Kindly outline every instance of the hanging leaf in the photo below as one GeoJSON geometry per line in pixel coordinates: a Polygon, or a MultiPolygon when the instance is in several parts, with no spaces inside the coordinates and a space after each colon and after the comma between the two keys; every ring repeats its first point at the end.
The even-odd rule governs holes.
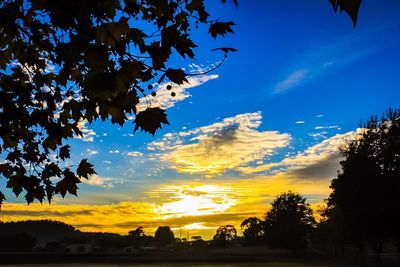
{"type": "Polygon", "coordinates": [[[237,49],[233,48],[215,48],[210,51],[222,51],[226,53],[231,52],[237,52],[237,49]]]}
{"type": "Polygon", "coordinates": [[[231,26],[236,25],[232,22],[215,22],[211,24],[209,28],[209,34],[214,38],[215,38],[220,35],[220,36],[224,36],[228,33],[234,33],[231,26]]]}
{"type": "Polygon", "coordinates": [[[353,22],[353,26],[355,27],[357,23],[358,14],[361,3],[361,0],[329,0],[332,5],[335,12],[337,12],[338,8],[342,13],[344,11],[351,17],[353,22]]]}
{"type": "Polygon", "coordinates": [[[77,169],[77,174],[79,177],[83,177],[87,179],[88,179],[88,176],[95,174],[96,174],[93,167],[95,166],[88,162],[87,163],[87,159],[83,159],[80,163],[77,169]]]}
{"type": "Polygon", "coordinates": [[[185,83],[183,82],[188,82],[187,78],[186,80],[186,75],[184,71],[180,69],[168,69],[165,73],[165,74],[169,79],[171,81],[179,85],[185,83]]]}
{"type": "Polygon", "coordinates": [[[165,111],[165,110],[161,109],[157,107],[158,108],[148,108],[145,110],[137,114],[134,123],[136,124],[135,127],[134,132],[136,132],[140,127],[141,131],[143,131],[151,133],[154,137],[154,135],[157,130],[158,129],[162,128],[161,124],[167,124],[169,125],[165,111]]]}
{"type": "Polygon", "coordinates": [[[59,153],[59,157],[63,160],[68,159],[66,158],[70,158],[70,145],[66,145],[62,147],[61,146],[59,153]]]}
{"type": "Polygon", "coordinates": [[[63,172],[63,174],[64,178],[58,182],[57,183],[55,189],[57,193],[58,193],[64,198],[67,192],[70,194],[77,196],[77,191],[78,187],[77,184],[81,182],[77,176],[67,168],[63,172]]]}

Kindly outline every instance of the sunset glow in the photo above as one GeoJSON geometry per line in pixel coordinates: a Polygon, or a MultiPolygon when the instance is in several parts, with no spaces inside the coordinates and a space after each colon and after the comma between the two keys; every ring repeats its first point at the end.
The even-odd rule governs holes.
{"type": "Polygon", "coordinates": [[[134,130],[135,114],[127,114],[128,120],[123,126],[106,121],[80,121],[78,125],[83,134],[78,138],[69,138],[65,144],[71,145],[71,158],[64,161],[57,159],[63,166],[77,166],[82,158],[93,164],[96,173],[79,183],[78,197],[68,194],[63,198],[56,196],[51,205],[38,203],[26,204],[24,191],[17,198],[7,186],[7,181],[0,176],[0,191],[5,194],[6,200],[0,211],[0,221],[52,219],[65,222],[83,231],[120,233],[125,235],[132,230],[142,226],[146,234],[153,235],[158,226],[170,226],[176,237],[199,236],[210,240],[219,226],[234,225],[240,234],[240,223],[250,217],[264,218],[272,200],[278,195],[289,190],[305,196],[315,212],[331,192],[330,183],[341,168],[340,148],[349,140],[356,138],[360,134],[359,122],[374,114],[380,114],[389,107],[399,107],[400,23],[399,19],[400,1],[390,1],[390,7],[380,1],[365,1],[361,8],[357,27],[353,28],[349,17],[343,14],[335,15],[328,1],[287,1],[240,1],[239,8],[226,4],[222,9],[219,1],[208,1],[211,13],[235,22],[234,34],[210,40],[200,22],[199,31],[192,31],[191,36],[199,46],[195,51],[195,60],[170,58],[172,68],[185,68],[186,73],[195,73],[213,68],[225,56],[218,51],[210,51],[217,47],[233,47],[239,51],[228,55],[224,63],[214,71],[192,76],[181,86],[166,80],[157,83],[158,79],[149,81],[155,96],[140,97],[136,110],[141,111],[148,107],[160,107],[166,110],[170,125],[165,124],[154,135],[134,130]],[[170,89],[177,95],[173,98],[170,89]]]}

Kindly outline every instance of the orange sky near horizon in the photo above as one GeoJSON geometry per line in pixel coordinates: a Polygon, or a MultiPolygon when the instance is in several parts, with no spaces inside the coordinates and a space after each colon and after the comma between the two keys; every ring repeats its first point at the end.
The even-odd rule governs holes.
{"type": "Polygon", "coordinates": [[[329,180],[311,181],[304,181],[300,182],[283,174],[270,177],[259,177],[246,180],[233,180],[221,181],[211,180],[206,184],[193,182],[185,184],[181,181],[171,184],[160,186],[146,193],[147,201],[134,201],[100,205],[90,204],[63,204],[63,200],[57,200],[52,204],[34,204],[28,205],[21,203],[7,203],[2,207],[1,216],[1,221],[33,220],[48,219],[61,221],[72,225],[82,231],[99,232],[108,232],[126,234],[137,227],[142,226],[148,235],[153,235],[157,227],[168,225],[174,230],[176,237],[183,237],[199,235],[206,239],[211,239],[219,226],[229,224],[235,225],[240,235],[240,223],[246,218],[256,216],[262,219],[269,206],[269,204],[277,194],[291,190],[307,197],[314,210],[322,203],[322,199],[329,195],[329,180]]]}

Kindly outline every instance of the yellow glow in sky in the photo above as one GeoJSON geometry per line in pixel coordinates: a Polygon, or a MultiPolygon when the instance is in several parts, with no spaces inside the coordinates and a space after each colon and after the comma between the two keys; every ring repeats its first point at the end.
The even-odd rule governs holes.
{"type": "Polygon", "coordinates": [[[171,182],[167,185],[158,185],[147,193],[146,201],[136,202],[123,202],[112,204],[99,205],[77,204],[57,204],[47,205],[33,204],[29,206],[25,204],[7,203],[3,206],[0,216],[2,221],[38,219],[49,219],[62,221],[72,225],[83,231],[112,232],[123,234],[140,226],[144,227],[146,234],[153,235],[158,226],[167,225],[174,229],[176,237],[181,234],[186,237],[188,232],[190,236],[199,235],[206,239],[211,238],[219,226],[229,224],[234,225],[240,234],[240,223],[247,218],[255,216],[262,218],[269,207],[269,203],[280,193],[290,190],[297,192],[308,197],[313,207],[317,207],[330,192],[328,179],[324,180],[308,180],[300,181],[281,174],[274,176],[260,176],[255,178],[238,180],[234,179],[219,180],[215,179],[209,179],[204,182],[187,182],[179,181],[171,182]]]}

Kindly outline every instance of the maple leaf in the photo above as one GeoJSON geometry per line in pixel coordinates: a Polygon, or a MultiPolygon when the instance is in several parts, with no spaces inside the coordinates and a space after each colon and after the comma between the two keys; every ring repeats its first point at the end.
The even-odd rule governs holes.
{"type": "Polygon", "coordinates": [[[233,22],[215,22],[211,24],[209,28],[209,34],[214,38],[216,38],[218,35],[225,36],[228,32],[233,33],[232,26],[235,25],[233,22]]]}
{"type": "Polygon", "coordinates": [[[81,182],[77,176],[67,168],[63,172],[64,178],[58,182],[57,183],[55,188],[58,193],[64,198],[67,192],[71,194],[76,196],[78,187],[77,184],[81,182]]]}
{"type": "Polygon", "coordinates": [[[188,82],[187,78],[186,80],[186,75],[184,71],[180,69],[168,69],[165,73],[166,76],[173,82],[177,84],[183,84],[183,82],[188,82]]]}
{"type": "Polygon", "coordinates": [[[353,27],[355,27],[357,23],[358,14],[361,3],[361,0],[329,0],[333,7],[335,12],[337,12],[338,9],[340,9],[340,12],[345,11],[352,19],[353,23],[353,27]]]}
{"type": "Polygon", "coordinates": [[[88,162],[87,163],[87,159],[82,159],[77,169],[77,174],[79,177],[83,177],[87,179],[88,179],[88,176],[91,175],[96,174],[93,167],[94,167],[94,165],[88,162]]]}
{"type": "Polygon", "coordinates": [[[136,124],[135,127],[134,132],[136,132],[140,127],[142,131],[148,132],[150,133],[154,136],[155,133],[157,129],[161,128],[161,123],[170,125],[169,124],[165,111],[166,110],[164,110],[157,107],[155,108],[148,108],[145,110],[137,114],[134,123],[136,124]]]}
{"type": "Polygon", "coordinates": [[[66,145],[62,147],[61,147],[59,151],[59,157],[63,160],[67,159],[65,158],[70,158],[70,145],[66,145]]]}

